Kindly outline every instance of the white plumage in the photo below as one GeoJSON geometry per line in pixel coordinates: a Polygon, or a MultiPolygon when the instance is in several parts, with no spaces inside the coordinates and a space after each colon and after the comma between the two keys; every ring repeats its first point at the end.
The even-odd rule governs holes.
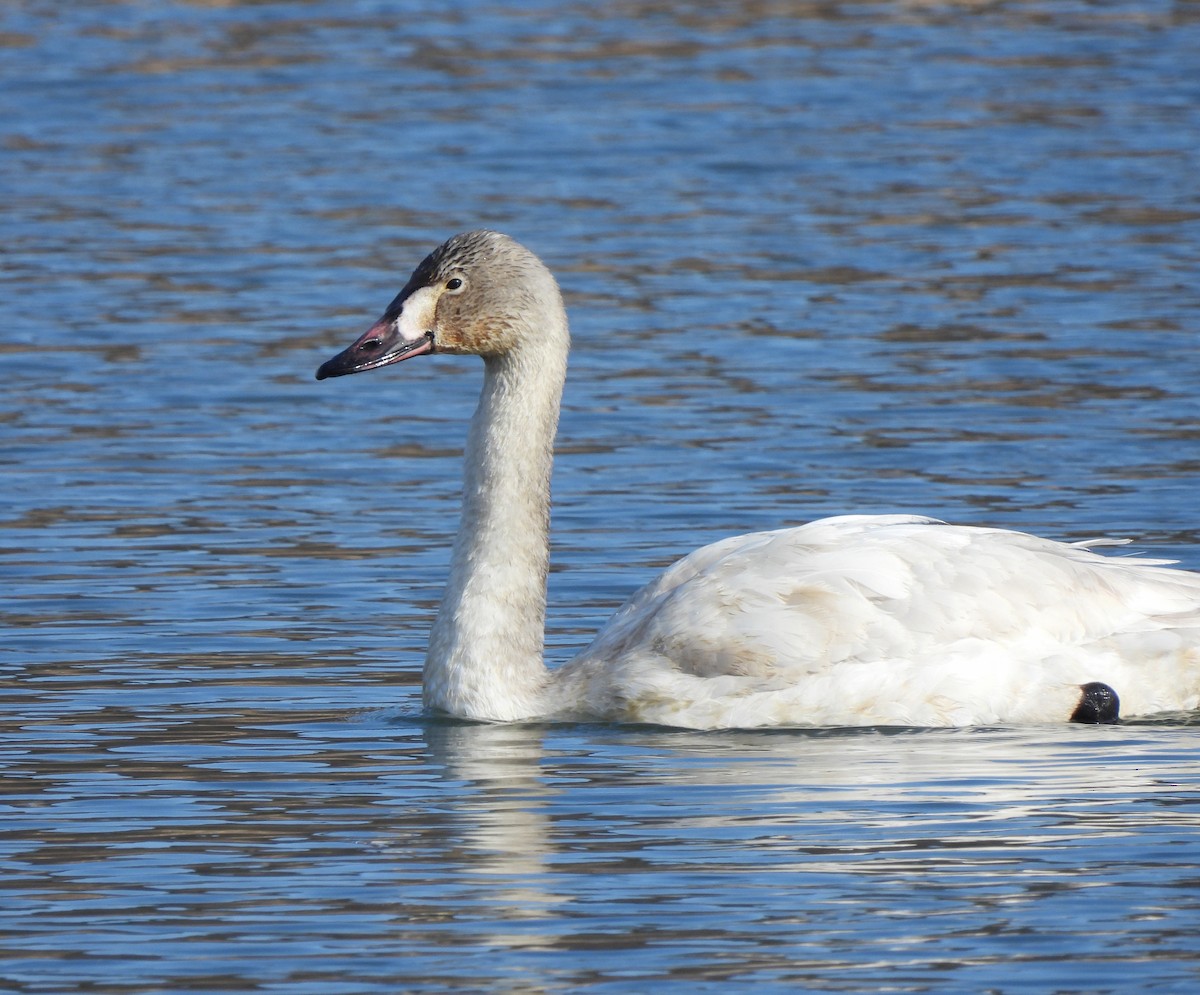
{"type": "Polygon", "coordinates": [[[1076,714],[1087,686],[1105,685],[1119,696],[1123,715],[1200,708],[1200,574],[1170,568],[1162,562],[1101,555],[1089,548],[1112,541],[1066,544],[1004,530],[958,527],[916,516],[843,516],[782,530],[728,538],[691,553],[633,596],[577,658],[552,671],[542,661],[552,451],[569,341],[565,311],[554,279],[534,255],[504,235],[480,230],[454,237],[428,256],[376,325],[318,371],[318,378],[371,369],[429,351],[481,355],[485,366],[484,385],[467,444],[463,513],[445,596],[431,635],[424,671],[424,695],[429,709],[475,720],[602,720],[706,728],[873,724],[930,726],[1066,721],[1076,714]]]}

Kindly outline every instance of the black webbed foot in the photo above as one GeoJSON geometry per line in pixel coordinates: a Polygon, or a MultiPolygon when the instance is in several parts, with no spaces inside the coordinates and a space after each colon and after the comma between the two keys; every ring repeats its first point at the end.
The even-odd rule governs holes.
{"type": "Polygon", "coordinates": [[[1081,686],[1082,695],[1078,705],[1070,718],[1071,722],[1090,724],[1118,724],[1120,703],[1118,696],[1111,686],[1100,682],[1092,682],[1081,686]]]}

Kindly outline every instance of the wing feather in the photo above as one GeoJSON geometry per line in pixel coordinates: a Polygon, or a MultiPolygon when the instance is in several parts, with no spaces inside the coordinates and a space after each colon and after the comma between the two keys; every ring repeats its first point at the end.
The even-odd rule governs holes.
{"type": "MultiPolygon", "coordinates": [[[[1004,530],[952,526],[919,516],[842,516],[788,529],[733,537],[702,548],[674,564],[634,595],[573,665],[586,669],[590,661],[620,673],[624,660],[628,699],[671,698],[675,711],[723,702],[731,724],[766,724],[736,712],[738,708],[784,710],[783,722],[805,721],[796,711],[825,711],[837,721],[853,721],[853,714],[874,715],[872,702],[911,702],[915,721],[981,721],[963,714],[964,703],[980,697],[1018,703],[1030,688],[1106,679],[1081,667],[1081,661],[1176,654],[1200,642],[1200,575],[1170,568],[1162,562],[1101,555],[1093,547],[1115,544],[1108,540],[1069,544],[1004,530]]],[[[1200,685],[1185,694],[1200,695],[1200,685]]]]}

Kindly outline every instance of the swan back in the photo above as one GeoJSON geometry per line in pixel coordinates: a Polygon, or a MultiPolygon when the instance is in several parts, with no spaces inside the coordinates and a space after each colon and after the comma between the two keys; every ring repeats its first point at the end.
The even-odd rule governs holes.
{"type": "Polygon", "coordinates": [[[685,556],[630,599],[578,659],[566,668],[573,698],[588,701],[588,709],[654,723],[699,727],[816,724],[956,725],[1016,721],[1064,721],[1079,704],[1081,686],[1098,680],[1118,690],[1126,714],[1193,708],[1200,704],[1200,576],[1152,561],[1097,555],[1089,543],[1066,544],[1006,530],[953,526],[926,517],[898,516],[841,516],[794,528],[728,538],[685,556]]]}

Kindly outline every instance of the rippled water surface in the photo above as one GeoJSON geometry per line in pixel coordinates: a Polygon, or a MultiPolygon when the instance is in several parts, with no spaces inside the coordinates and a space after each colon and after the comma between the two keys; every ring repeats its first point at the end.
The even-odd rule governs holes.
{"type": "Polygon", "coordinates": [[[1200,72],[1200,11],[1195,3],[543,3],[221,2],[55,4],[16,0],[0,10],[2,371],[0,402],[0,990],[16,992],[604,992],[768,990],[1194,991],[1200,979],[1200,749],[1190,715],[1114,727],[703,734],[587,726],[486,728],[421,720],[418,670],[456,524],[459,457],[480,374],[475,363],[441,357],[350,380],[314,383],[315,366],[366,328],[426,252],[453,231],[485,225],[511,232],[546,258],[567,292],[575,344],[559,443],[548,644],[563,659],[628,593],[676,556],[718,536],[848,511],[906,510],[1072,538],[1115,533],[1200,570],[1200,72]]]}

